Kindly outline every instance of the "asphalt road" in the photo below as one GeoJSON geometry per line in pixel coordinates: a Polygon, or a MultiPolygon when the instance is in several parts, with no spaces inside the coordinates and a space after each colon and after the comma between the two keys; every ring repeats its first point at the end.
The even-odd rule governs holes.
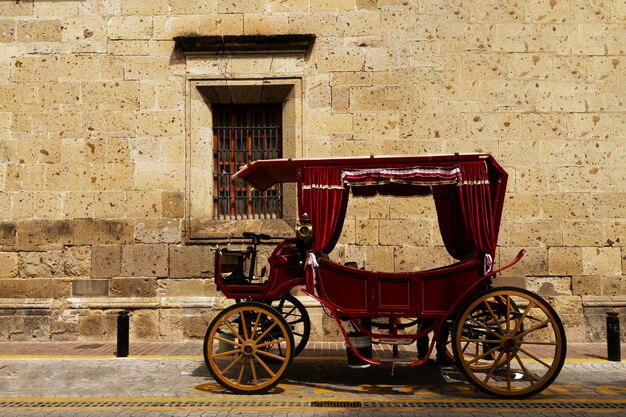
{"type": "Polygon", "coordinates": [[[0,416],[144,416],[149,417],[172,416],[374,416],[405,415],[501,416],[626,416],[626,362],[614,362],[579,360],[567,362],[557,380],[545,391],[529,399],[516,401],[493,398],[476,391],[455,368],[428,366],[418,368],[378,366],[367,369],[351,369],[343,360],[316,358],[297,358],[279,385],[266,394],[250,396],[230,394],[213,381],[201,360],[194,358],[1,358],[0,363],[0,416]]]}

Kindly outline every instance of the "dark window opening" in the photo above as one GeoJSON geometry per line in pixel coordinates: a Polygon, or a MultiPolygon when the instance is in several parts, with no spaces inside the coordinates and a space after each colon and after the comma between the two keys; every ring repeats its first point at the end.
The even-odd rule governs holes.
{"type": "Polygon", "coordinates": [[[248,105],[226,105],[214,104],[212,109],[213,117],[214,183],[213,197],[214,203],[214,218],[219,219],[276,219],[282,217],[281,187],[277,185],[263,192],[256,191],[241,179],[233,181],[231,177],[242,166],[250,162],[261,159],[273,159],[282,157],[282,103],[248,105]]]}

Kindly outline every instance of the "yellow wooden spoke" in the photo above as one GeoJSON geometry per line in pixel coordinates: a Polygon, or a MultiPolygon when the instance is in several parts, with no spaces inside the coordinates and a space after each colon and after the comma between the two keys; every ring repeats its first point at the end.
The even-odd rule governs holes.
{"type": "Polygon", "coordinates": [[[250,338],[248,334],[247,324],[245,318],[245,311],[244,313],[243,311],[239,313],[243,330],[244,336],[244,340],[248,340],[250,338]]]}
{"type": "Polygon", "coordinates": [[[275,344],[280,343],[286,342],[286,339],[282,338],[281,339],[277,339],[269,341],[264,343],[258,344],[256,345],[257,349],[275,345],[275,344]]]}
{"type": "Polygon", "coordinates": [[[237,385],[241,385],[241,381],[244,373],[246,362],[247,364],[248,358],[246,357],[245,356],[241,367],[239,373],[237,381],[237,385]]]}
{"type": "Polygon", "coordinates": [[[235,349],[224,352],[221,352],[213,354],[213,358],[223,358],[231,356],[238,353],[240,353],[243,351],[240,349],[235,349]]]}
{"type": "Polygon", "coordinates": [[[277,324],[276,322],[273,322],[265,331],[254,340],[255,342],[256,343],[257,343],[265,337],[277,324]]]}
{"type": "Polygon", "coordinates": [[[541,359],[527,351],[521,348],[518,350],[531,358],[545,366],[545,367],[549,368],[552,366],[541,360],[541,359]]]}
{"type": "Polygon", "coordinates": [[[265,362],[258,357],[258,355],[255,355],[255,357],[259,363],[272,378],[275,377],[275,373],[269,368],[265,362]]]}
{"type": "Polygon", "coordinates": [[[504,352],[501,351],[498,356],[497,359],[491,367],[489,371],[485,377],[483,381],[483,383],[487,384],[487,382],[491,377],[493,373],[498,367],[499,366],[498,364],[504,353],[504,352]]]}
{"type": "Polygon", "coordinates": [[[268,352],[263,350],[261,350],[257,351],[257,357],[259,353],[270,358],[283,362],[285,361],[285,357],[268,352]]]}
{"type": "Polygon", "coordinates": [[[500,322],[493,311],[488,302],[485,301],[484,303],[488,310],[494,321],[497,325],[501,333],[503,330],[500,322]]]}
{"type": "Polygon", "coordinates": [[[230,370],[243,356],[244,355],[239,355],[230,362],[221,372],[224,374],[230,370]]]}

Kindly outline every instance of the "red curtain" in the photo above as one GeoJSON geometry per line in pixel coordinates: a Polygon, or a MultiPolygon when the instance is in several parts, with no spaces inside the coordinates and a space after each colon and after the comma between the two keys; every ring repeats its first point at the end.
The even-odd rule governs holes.
{"type": "Polygon", "coordinates": [[[475,253],[476,249],[472,237],[465,226],[465,222],[460,203],[460,193],[458,185],[433,186],[433,196],[437,213],[437,217],[440,231],[444,244],[448,252],[453,258],[461,260],[475,253]]]}
{"type": "Polygon", "coordinates": [[[339,238],[346,212],[348,197],[348,192],[341,181],[342,167],[305,167],[303,174],[302,199],[304,211],[309,214],[313,230],[312,252],[317,253],[323,252],[328,253],[333,249],[339,238]]]}
{"type": "Polygon", "coordinates": [[[495,255],[496,241],[494,230],[492,205],[489,180],[486,163],[481,162],[462,163],[462,183],[460,189],[460,199],[463,215],[468,232],[473,238],[476,248],[492,257],[495,255]]]}
{"type": "Polygon", "coordinates": [[[433,186],[433,195],[438,216],[439,226],[445,246],[452,257],[461,260],[482,253],[486,255],[485,270],[490,271],[496,248],[496,237],[494,231],[492,203],[487,168],[485,162],[470,162],[461,164],[461,179],[457,186],[433,186]]]}

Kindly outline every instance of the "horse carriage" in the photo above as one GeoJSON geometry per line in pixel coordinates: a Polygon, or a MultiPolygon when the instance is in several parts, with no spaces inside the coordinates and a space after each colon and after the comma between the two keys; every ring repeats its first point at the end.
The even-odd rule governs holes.
{"type": "Polygon", "coordinates": [[[243,233],[252,243],[246,250],[215,249],[215,284],[225,296],[237,301],[216,315],[207,329],[203,350],[206,365],[217,382],[228,390],[238,393],[259,393],[269,390],[279,382],[308,341],[311,326],[307,310],[291,291],[298,289],[319,302],[333,317],[342,333],[353,364],[419,366],[425,364],[437,344],[473,385],[491,395],[508,398],[522,398],[536,394],[550,385],[560,372],[566,356],[566,338],[562,323],[552,307],[544,299],[525,289],[494,285],[497,273],[517,263],[524,256],[524,249],[509,263],[498,268],[494,261],[508,175],[488,153],[416,156],[258,160],[247,165],[234,175],[261,191],[280,183],[296,183],[299,219],[294,237],[285,239],[276,246],[268,259],[269,269],[256,276],[257,246],[272,237],[259,233],[243,233]],[[340,236],[349,199],[377,195],[399,197],[420,196],[434,199],[443,244],[456,263],[430,270],[398,273],[370,271],[334,262],[329,256],[340,236]],[[372,356],[371,343],[390,345],[384,358],[372,356]],[[419,355],[409,345],[427,341],[425,355],[419,355]]]}

